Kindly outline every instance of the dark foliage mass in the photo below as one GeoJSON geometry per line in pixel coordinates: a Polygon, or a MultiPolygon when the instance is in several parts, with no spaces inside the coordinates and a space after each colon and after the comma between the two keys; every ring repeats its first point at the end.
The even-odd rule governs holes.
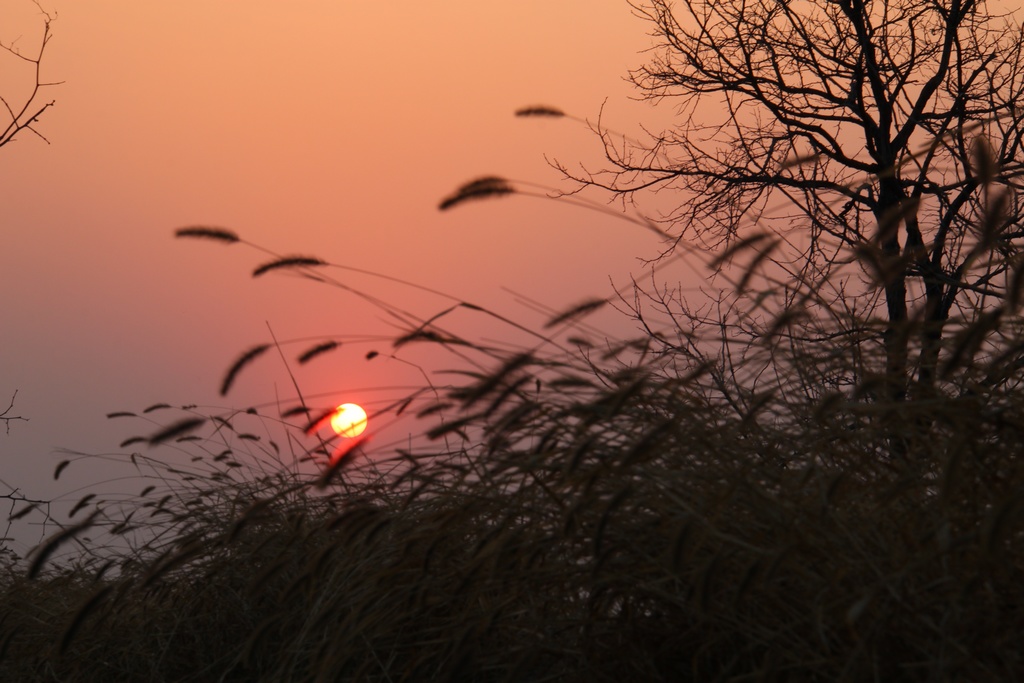
{"type": "MultiPolygon", "coordinates": [[[[4,574],[3,673],[4,680],[98,681],[317,680],[783,680],[1016,680],[1022,670],[1022,567],[1019,446],[1024,430],[1018,395],[975,396],[929,405],[899,405],[916,457],[898,462],[878,457],[887,450],[885,434],[857,425],[885,407],[834,401],[786,423],[758,413],[740,415],[696,392],[697,376],[682,382],[647,364],[571,363],[517,356],[502,372],[450,390],[445,398],[472,419],[450,421],[445,436],[473,432],[430,454],[396,456],[388,475],[353,460],[326,489],[286,467],[257,469],[241,451],[245,438],[229,442],[233,452],[214,453],[211,437],[184,443],[205,456],[182,481],[151,489],[115,514],[109,506],[45,543],[31,560],[34,579],[13,568],[4,574]],[[72,538],[100,524],[124,541],[72,555],[72,561],[51,561],[72,538]],[[534,377],[543,377],[547,391],[534,391],[534,377]]],[[[241,436],[246,417],[230,419],[241,436]]]]}

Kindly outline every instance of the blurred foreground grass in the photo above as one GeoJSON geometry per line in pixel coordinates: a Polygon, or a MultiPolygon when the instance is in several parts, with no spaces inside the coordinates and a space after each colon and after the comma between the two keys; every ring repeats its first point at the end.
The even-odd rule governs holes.
{"type": "MultiPolygon", "coordinates": [[[[849,357],[745,346],[742,362],[709,352],[668,352],[648,331],[632,340],[587,340],[585,316],[599,305],[590,302],[556,317],[539,336],[561,330],[562,340],[543,347],[500,350],[443,331],[438,320],[414,327],[395,344],[423,343],[478,355],[487,371],[465,372],[463,382],[413,393],[389,410],[417,412],[435,448],[381,452],[359,443],[311,474],[301,461],[326,462],[335,448],[306,427],[320,418],[302,399],[280,419],[243,411],[213,416],[189,409],[184,417],[139,440],[191,455],[179,465],[137,452],[127,459],[154,482],[136,498],[116,503],[86,498],[67,526],[22,562],[10,561],[1,574],[0,680],[17,681],[1011,681],[1024,678],[1024,547],[1022,541],[1024,394],[1006,370],[1006,352],[959,368],[942,393],[888,404],[871,393],[870,376],[841,391],[806,391],[809,376],[851,373],[849,357]],[[770,359],[776,390],[752,389],[734,378],[770,359]],[[257,435],[253,424],[280,431],[280,441],[257,435]]],[[[271,264],[326,282],[319,260],[275,259],[271,264]]],[[[224,390],[256,354],[250,350],[227,373],[224,390]]],[[[1004,336],[1003,349],[1021,348],[1004,336]]]]}

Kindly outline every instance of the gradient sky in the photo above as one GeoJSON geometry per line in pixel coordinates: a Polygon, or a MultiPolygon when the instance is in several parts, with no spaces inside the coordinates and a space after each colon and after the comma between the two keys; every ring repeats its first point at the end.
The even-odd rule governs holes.
{"type": "MultiPolygon", "coordinates": [[[[520,0],[504,3],[457,0],[375,2],[344,0],[176,0],[171,4],[126,0],[43,0],[56,17],[43,65],[43,79],[65,82],[43,94],[56,102],[37,126],[51,144],[25,133],[0,151],[0,203],[3,207],[0,401],[19,391],[14,412],[28,418],[0,437],[0,480],[31,497],[52,497],[77,481],[52,483],[57,448],[110,453],[139,426],[103,417],[114,410],[138,411],[155,402],[245,407],[291,392],[280,364],[266,359],[246,371],[226,400],[216,394],[223,373],[240,351],[268,340],[267,323],[280,339],[392,334],[378,312],[349,294],[278,274],[255,280],[248,275],[265,257],[241,246],[172,239],[174,228],[195,224],[221,226],[278,253],[307,254],[421,283],[535,325],[545,319],[516,302],[504,286],[558,309],[626,282],[659,247],[649,235],[621,221],[543,200],[520,197],[474,203],[441,214],[437,202],[462,183],[486,173],[556,185],[559,179],[544,155],[569,163],[600,159],[595,136],[571,120],[516,119],[512,112],[525,105],[548,104],[593,121],[602,109],[607,124],[627,132],[672,112],[636,101],[626,73],[641,64],[652,39],[624,0],[520,0]]],[[[378,407],[395,396],[360,390],[409,383],[409,367],[383,358],[368,364],[362,357],[375,344],[354,342],[300,377],[305,390],[378,407]]],[[[31,51],[40,39],[41,21],[29,0],[0,0],[1,39],[31,51]]],[[[446,307],[449,301],[353,274],[346,282],[426,317],[446,307]]],[[[0,60],[0,84],[13,100],[32,75],[0,60]]],[[[504,335],[484,323],[479,334],[504,335]]],[[[97,470],[99,479],[120,476],[97,470]]]]}

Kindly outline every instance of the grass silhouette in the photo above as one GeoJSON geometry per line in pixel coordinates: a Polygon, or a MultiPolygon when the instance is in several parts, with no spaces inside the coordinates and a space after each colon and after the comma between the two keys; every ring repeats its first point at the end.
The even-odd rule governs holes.
{"type": "MultiPolygon", "coordinates": [[[[372,301],[402,328],[390,351],[421,343],[451,355],[454,382],[410,388],[377,409],[374,416],[415,417],[430,448],[334,441],[319,434],[325,411],[295,383],[295,404],[223,412],[162,405],[110,416],[147,425],[121,445],[153,447],[120,457],[146,483],[139,495],[121,500],[89,492],[72,511],[71,520],[22,562],[6,559],[0,579],[5,609],[0,622],[0,679],[23,681],[1010,681],[1024,679],[1024,565],[1021,445],[1024,440],[1024,394],[1017,379],[1022,343],[1014,301],[966,320],[945,349],[943,392],[886,402],[870,369],[883,364],[879,322],[826,296],[828,283],[816,283],[809,298],[788,298],[770,267],[773,244],[747,239],[711,265],[751,256],[729,276],[730,292],[700,308],[671,309],[674,293],[658,289],[645,295],[665,324],[628,297],[613,301],[641,323],[636,339],[602,338],[586,320],[608,300],[589,300],[552,313],[539,331],[459,298],[426,320],[334,279],[335,263],[272,253],[224,229],[192,227],[177,236],[250,246],[272,259],[254,268],[254,277],[285,270],[372,301]],[[446,316],[457,309],[500,322],[532,342],[504,347],[455,333],[446,316]],[[907,455],[893,459],[889,443],[895,414],[907,455]]],[[[488,177],[462,187],[445,204],[517,194],[513,184],[488,177]]],[[[222,378],[222,394],[265,353],[292,347],[273,338],[241,354],[222,378]]],[[[346,340],[297,341],[296,363],[314,362],[346,340]]],[[[57,466],[55,476],[93,456],[74,454],[57,466]]]]}

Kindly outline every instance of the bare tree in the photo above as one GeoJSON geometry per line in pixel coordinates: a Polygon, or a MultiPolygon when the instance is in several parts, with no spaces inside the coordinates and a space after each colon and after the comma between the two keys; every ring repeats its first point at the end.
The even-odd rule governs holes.
{"type": "Polygon", "coordinates": [[[985,315],[992,324],[1016,306],[1021,282],[1013,277],[1020,252],[1022,207],[1017,191],[1024,166],[1024,38],[1014,17],[991,13],[983,0],[653,0],[633,8],[652,25],[658,42],[653,59],[631,77],[647,98],[676,102],[679,125],[640,144],[599,127],[610,168],[566,173],[585,185],[605,188],[632,202],[642,192],[669,190],[680,200],[661,217],[680,245],[698,243],[720,252],[752,245],[789,273],[805,293],[790,302],[812,301],[839,268],[854,269],[858,281],[832,282],[832,305],[871,313],[879,321],[884,360],[882,397],[902,402],[908,395],[932,395],[938,380],[943,339],[950,337],[951,317],[976,322],[985,315]]]}
{"type": "MultiPolygon", "coordinates": [[[[32,48],[23,48],[19,46],[20,38],[6,42],[0,41],[0,65],[9,60],[15,68],[19,66],[27,67],[32,79],[22,95],[0,95],[0,101],[6,111],[9,120],[0,131],[0,147],[12,142],[20,132],[30,131],[48,143],[50,142],[34,127],[42,115],[55,101],[40,102],[42,89],[59,84],[44,81],[41,74],[41,69],[43,54],[51,36],[50,27],[55,15],[46,12],[37,1],[32,0],[42,18],[42,35],[32,48]]],[[[9,434],[11,421],[27,420],[19,415],[11,415],[17,393],[15,391],[7,408],[0,413],[0,418],[9,434]]]]}
{"type": "Polygon", "coordinates": [[[44,52],[51,37],[50,26],[56,15],[46,12],[38,2],[33,1],[42,18],[42,36],[28,47],[21,47],[19,38],[6,42],[0,41],[0,48],[6,55],[0,53],[0,58],[11,64],[12,70],[21,67],[27,71],[32,79],[23,94],[8,95],[0,95],[0,99],[8,119],[0,131],[0,147],[14,140],[19,133],[26,131],[33,133],[44,141],[49,142],[35,126],[46,110],[55,104],[54,100],[42,101],[42,93],[44,89],[60,83],[45,81],[42,76],[42,63],[44,52]]]}
{"type": "Polygon", "coordinates": [[[4,424],[7,432],[9,435],[10,427],[10,423],[13,421],[27,421],[27,418],[17,415],[12,415],[10,414],[14,407],[15,399],[18,391],[15,391],[11,398],[10,402],[7,408],[0,412],[0,419],[4,424]]]}

